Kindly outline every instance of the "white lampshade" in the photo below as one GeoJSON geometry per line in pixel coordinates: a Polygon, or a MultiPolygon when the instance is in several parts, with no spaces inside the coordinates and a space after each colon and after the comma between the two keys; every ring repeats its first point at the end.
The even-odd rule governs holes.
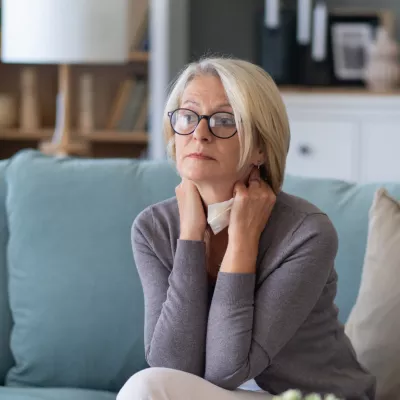
{"type": "Polygon", "coordinates": [[[131,16],[131,0],[2,0],[2,61],[13,63],[43,63],[60,64],[91,63],[122,63],[127,61],[129,53],[130,41],[130,32],[129,20],[131,16]]]}

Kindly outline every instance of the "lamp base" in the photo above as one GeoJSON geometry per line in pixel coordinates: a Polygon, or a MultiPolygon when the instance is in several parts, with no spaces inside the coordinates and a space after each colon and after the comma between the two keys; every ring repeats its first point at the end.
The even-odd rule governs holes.
{"type": "Polygon", "coordinates": [[[40,151],[46,154],[60,157],[75,156],[90,156],[90,148],[87,142],[82,139],[74,137],[73,133],[70,128],[70,111],[71,69],[69,65],[60,65],[59,72],[59,92],[56,103],[56,125],[53,137],[50,141],[44,141],[40,143],[38,147],[40,151]]]}
{"type": "Polygon", "coordinates": [[[59,143],[54,143],[50,141],[44,141],[39,143],[39,150],[43,153],[49,155],[62,157],[75,156],[90,156],[90,149],[88,144],[82,141],[82,142],[75,141],[67,144],[59,143]]]}

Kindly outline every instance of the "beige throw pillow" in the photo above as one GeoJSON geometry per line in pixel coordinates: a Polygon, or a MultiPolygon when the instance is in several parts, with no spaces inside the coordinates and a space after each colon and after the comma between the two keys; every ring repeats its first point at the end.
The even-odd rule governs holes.
{"type": "Polygon", "coordinates": [[[373,374],[377,377],[377,400],[393,400],[400,399],[400,238],[400,203],[389,196],[385,189],[379,189],[375,194],[374,200],[369,212],[369,225],[367,246],[360,288],[357,300],[346,325],[346,331],[356,351],[359,361],[373,374]]]}

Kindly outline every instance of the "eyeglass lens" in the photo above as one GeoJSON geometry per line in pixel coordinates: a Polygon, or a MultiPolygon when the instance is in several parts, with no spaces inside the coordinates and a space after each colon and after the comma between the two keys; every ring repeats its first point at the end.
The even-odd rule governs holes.
{"type": "MultiPolygon", "coordinates": [[[[185,109],[176,109],[171,116],[171,123],[174,130],[177,134],[185,135],[193,133],[199,122],[200,117],[193,111],[185,109]]],[[[219,112],[212,115],[209,120],[209,128],[214,135],[221,138],[228,138],[236,132],[236,125],[234,116],[231,113],[219,112]]]]}

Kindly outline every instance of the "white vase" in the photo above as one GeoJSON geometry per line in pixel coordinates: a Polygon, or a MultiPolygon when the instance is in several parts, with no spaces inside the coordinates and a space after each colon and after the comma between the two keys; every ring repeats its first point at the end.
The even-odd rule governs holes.
{"type": "Polygon", "coordinates": [[[371,45],[368,52],[368,59],[365,70],[365,81],[369,89],[373,91],[380,92],[390,91],[394,89],[398,86],[400,79],[399,48],[395,41],[390,36],[386,28],[380,27],[377,32],[376,39],[371,45]]]}

